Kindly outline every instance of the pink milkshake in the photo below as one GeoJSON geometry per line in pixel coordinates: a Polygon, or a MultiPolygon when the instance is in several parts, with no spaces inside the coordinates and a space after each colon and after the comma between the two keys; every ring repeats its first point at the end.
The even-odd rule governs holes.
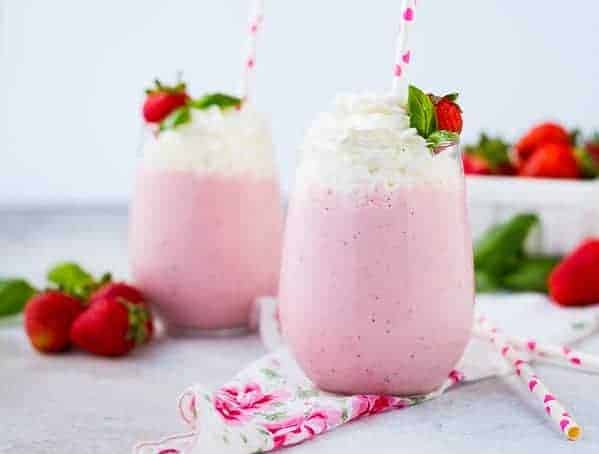
{"type": "Polygon", "coordinates": [[[438,154],[431,153],[425,142],[409,124],[407,114],[393,98],[370,96],[339,97],[335,112],[321,115],[309,133],[298,170],[296,186],[289,208],[280,286],[281,318],[284,334],[300,366],[316,385],[326,390],[343,393],[416,394],[429,392],[441,384],[460,358],[469,339],[473,313],[473,278],[471,245],[465,205],[464,186],[457,146],[450,146],[438,154]]]}
{"type": "Polygon", "coordinates": [[[144,160],[138,174],[135,196],[131,210],[130,233],[130,262],[135,282],[156,305],[174,327],[209,331],[239,329],[247,326],[253,302],[256,297],[277,294],[282,228],[282,214],[270,133],[262,117],[247,107],[242,110],[213,108],[193,111],[189,122],[172,130],[163,131],[149,140],[144,149],[144,160]]]}

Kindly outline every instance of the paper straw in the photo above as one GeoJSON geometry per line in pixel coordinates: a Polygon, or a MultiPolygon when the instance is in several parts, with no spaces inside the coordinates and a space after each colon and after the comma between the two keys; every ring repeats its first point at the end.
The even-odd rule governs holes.
{"type": "Polygon", "coordinates": [[[255,70],[256,60],[257,37],[262,27],[264,19],[264,0],[253,0],[248,23],[246,47],[243,62],[243,68],[240,91],[244,105],[249,100],[251,92],[251,81],[255,70]]]}
{"type": "Polygon", "coordinates": [[[407,91],[407,70],[412,56],[412,52],[408,44],[409,34],[415,20],[416,10],[416,0],[403,0],[402,5],[400,27],[396,44],[396,51],[393,69],[392,94],[404,98],[407,91]]]}
{"type": "MultiPolygon", "coordinates": [[[[599,373],[599,356],[592,355],[574,350],[567,346],[558,346],[539,342],[534,339],[528,339],[516,336],[504,335],[506,341],[518,350],[525,351],[541,361],[548,360],[579,370],[584,370],[599,373]]],[[[486,334],[475,331],[475,334],[479,334],[484,338],[486,334]]]]}
{"type": "Polygon", "coordinates": [[[542,404],[547,414],[555,423],[558,428],[569,440],[574,441],[580,438],[582,431],[581,427],[577,424],[549,389],[545,386],[540,378],[535,373],[531,366],[519,355],[517,351],[499,331],[484,317],[480,317],[477,321],[474,330],[477,335],[483,337],[495,346],[500,355],[509,363],[513,366],[517,374],[527,387],[527,389],[535,395],[542,404]]]}

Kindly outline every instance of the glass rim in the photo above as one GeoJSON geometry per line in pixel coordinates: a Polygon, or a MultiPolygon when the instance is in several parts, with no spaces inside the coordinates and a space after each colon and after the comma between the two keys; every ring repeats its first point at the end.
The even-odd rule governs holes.
{"type": "Polygon", "coordinates": [[[448,140],[440,143],[432,150],[436,153],[438,153],[455,146],[459,146],[460,142],[460,138],[453,140],[448,140]]]}

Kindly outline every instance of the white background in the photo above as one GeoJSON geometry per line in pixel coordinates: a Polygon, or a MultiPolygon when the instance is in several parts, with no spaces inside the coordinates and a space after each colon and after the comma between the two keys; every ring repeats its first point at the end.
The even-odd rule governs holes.
{"type": "MultiPolygon", "coordinates": [[[[139,106],[144,88],[154,76],[171,79],[177,70],[183,70],[194,95],[213,90],[233,91],[237,88],[249,0],[1,0],[0,107],[0,205],[36,205],[52,203],[125,203],[130,195],[140,132],[139,106]]],[[[471,141],[483,128],[513,138],[533,121],[551,117],[589,130],[599,126],[599,3],[591,0],[560,1],[554,0],[422,0],[412,41],[415,48],[412,75],[417,85],[436,92],[461,91],[466,123],[465,138],[471,141]]],[[[336,91],[387,91],[401,0],[267,0],[266,24],[260,41],[257,71],[257,102],[260,109],[270,114],[285,189],[291,184],[296,151],[306,127],[316,112],[328,108],[336,91]]]]}

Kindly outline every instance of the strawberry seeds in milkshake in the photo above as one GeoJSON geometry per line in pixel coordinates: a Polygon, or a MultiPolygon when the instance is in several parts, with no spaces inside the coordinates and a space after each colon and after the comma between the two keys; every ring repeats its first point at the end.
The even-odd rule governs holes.
{"type": "Polygon", "coordinates": [[[332,111],[320,115],[309,130],[302,152],[288,214],[280,286],[282,331],[302,369],[317,386],[328,391],[352,394],[385,394],[408,395],[430,392],[443,383],[463,353],[469,338],[472,324],[474,296],[471,241],[467,218],[462,170],[457,140],[461,124],[461,114],[454,95],[436,99],[411,86],[408,104],[393,96],[355,95],[339,96],[332,111]],[[456,105],[448,115],[436,106],[456,105]],[[455,131],[437,129],[437,124],[446,124],[455,131]]]}
{"type": "Polygon", "coordinates": [[[130,222],[130,262],[135,283],[160,310],[174,328],[206,331],[243,330],[247,325],[253,301],[257,296],[276,295],[279,275],[282,220],[279,190],[270,131],[265,118],[236,97],[220,94],[212,94],[196,99],[181,95],[185,87],[166,87],[159,85],[146,101],[144,116],[152,122],[154,133],[146,142],[138,175],[130,222]],[[171,111],[161,118],[161,111],[171,111]]]}

